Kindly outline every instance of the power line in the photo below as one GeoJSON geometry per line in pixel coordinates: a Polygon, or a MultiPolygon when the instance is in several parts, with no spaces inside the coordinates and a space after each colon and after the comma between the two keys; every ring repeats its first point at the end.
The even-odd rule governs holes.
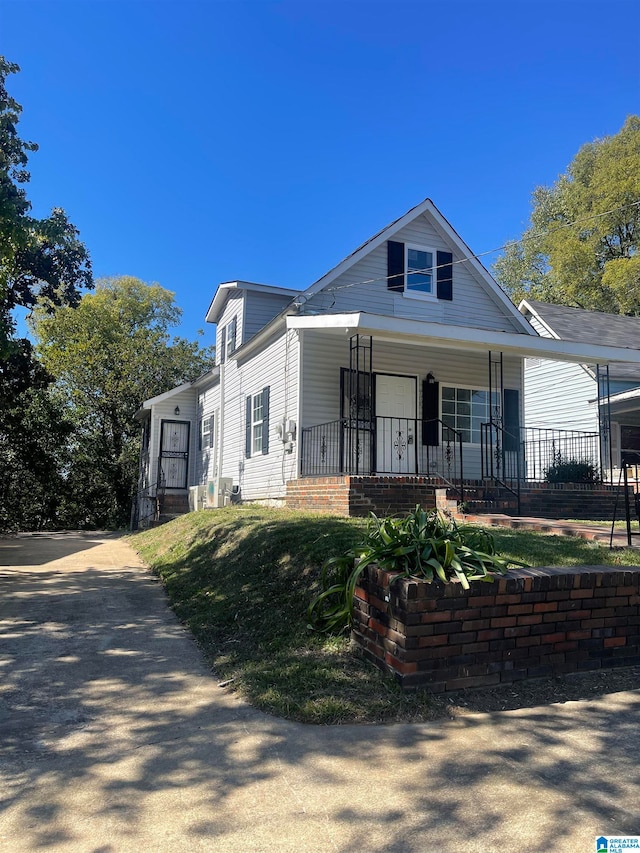
{"type": "MultiPolygon", "coordinates": [[[[554,233],[563,229],[572,227],[601,218],[610,214],[640,206],[640,200],[632,203],[614,208],[604,212],[579,219],[566,223],[561,223],[545,232],[539,232],[510,241],[496,248],[468,256],[450,263],[437,265],[423,269],[412,269],[410,274],[430,273],[443,267],[447,267],[469,262],[506,249],[510,246],[528,242],[554,233]]],[[[400,278],[401,274],[394,274],[350,283],[333,287],[329,286],[323,289],[323,292],[334,292],[356,286],[386,281],[392,278],[400,278]]]]}

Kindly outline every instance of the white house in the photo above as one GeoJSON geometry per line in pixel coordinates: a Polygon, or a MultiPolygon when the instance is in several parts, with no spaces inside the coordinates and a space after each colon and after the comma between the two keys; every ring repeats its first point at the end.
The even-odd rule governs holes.
{"type": "Polygon", "coordinates": [[[145,427],[138,508],[141,517],[158,496],[184,506],[189,489],[193,501],[217,506],[226,496],[241,501],[286,501],[298,506],[306,494],[330,502],[330,490],[353,490],[356,481],[370,488],[401,488],[412,498],[439,484],[457,485],[490,477],[502,481],[521,476],[520,430],[523,424],[524,359],[550,359],[574,365],[630,361],[640,368],[640,352],[621,341],[614,345],[542,336],[511,302],[432,202],[428,198],[371,238],[315,283],[297,291],[236,280],[219,285],[205,318],[216,325],[217,365],[196,381],[146,401],[137,415],[145,427]]]}
{"type": "MultiPolygon", "coordinates": [[[[527,358],[525,362],[524,420],[528,426],[580,431],[584,433],[605,434],[610,430],[611,440],[607,446],[611,456],[604,468],[619,469],[621,452],[640,452],[640,366],[634,363],[616,362],[601,365],[599,370],[592,364],[567,363],[539,358],[527,358]]],[[[615,315],[525,299],[518,308],[541,336],[557,340],[602,344],[640,349],[640,317],[615,315]]]]}

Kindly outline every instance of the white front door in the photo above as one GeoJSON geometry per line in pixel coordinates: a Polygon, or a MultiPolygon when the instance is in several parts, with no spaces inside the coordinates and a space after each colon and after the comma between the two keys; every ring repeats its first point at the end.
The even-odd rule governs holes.
{"type": "Polygon", "coordinates": [[[417,469],[416,420],[416,378],[383,374],[375,374],[376,436],[376,472],[380,474],[389,473],[401,474],[416,473],[417,469]]]}

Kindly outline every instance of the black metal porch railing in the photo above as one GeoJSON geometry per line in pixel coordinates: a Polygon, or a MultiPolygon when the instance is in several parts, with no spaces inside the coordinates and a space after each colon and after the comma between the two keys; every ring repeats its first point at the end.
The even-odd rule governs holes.
{"type": "Polygon", "coordinates": [[[373,475],[402,474],[427,476],[437,483],[449,485],[462,492],[464,475],[461,433],[437,419],[429,420],[395,417],[377,417],[370,422],[341,419],[302,429],[301,476],[373,475]]]}
{"type": "Polygon", "coordinates": [[[523,444],[518,435],[508,431],[494,423],[484,423],[480,425],[481,445],[481,480],[490,480],[497,485],[501,485],[517,497],[517,510],[520,515],[520,489],[523,473],[523,462],[522,458],[523,444]]]}
{"type": "Polygon", "coordinates": [[[598,432],[586,432],[549,428],[525,427],[521,431],[525,464],[524,473],[527,481],[542,481],[548,478],[552,470],[564,466],[567,470],[567,475],[570,475],[570,469],[577,466],[585,477],[592,482],[602,480],[600,460],[600,440],[598,432]]]}

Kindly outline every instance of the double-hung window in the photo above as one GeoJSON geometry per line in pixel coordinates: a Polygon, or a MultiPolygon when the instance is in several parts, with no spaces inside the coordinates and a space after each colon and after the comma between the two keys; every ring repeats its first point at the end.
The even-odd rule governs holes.
{"type": "Polygon", "coordinates": [[[201,420],[200,443],[200,450],[205,450],[213,447],[214,425],[214,416],[212,415],[201,420]]]}
{"type": "Polygon", "coordinates": [[[405,279],[405,290],[410,293],[433,294],[434,276],[434,262],[435,252],[429,249],[405,244],[405,268],[406,272],[405,279]]]}
{"type": "Polygon", "coordinates": [[[247,396],[246,401],[246,426],[245,453],[247,457],[259,455],[266,455],[269,451],[269,387],[267,386],[258,393],[247,396]]]}
{"type": "Polygon", "coordinates": [[[217,348],[217,354],[218,364],[223,364],[227,359],[237,348],[237,317],[235,317],[226,325],[220,328],[218,333],[217,348]]]}
{"type": "Polygon", "coordinates": [[[453,301],[453,256],[451,252],[420,245],[388,240],[387,245],[387,288],[392,291],[429,300],[436,300],[453,301]]]}

